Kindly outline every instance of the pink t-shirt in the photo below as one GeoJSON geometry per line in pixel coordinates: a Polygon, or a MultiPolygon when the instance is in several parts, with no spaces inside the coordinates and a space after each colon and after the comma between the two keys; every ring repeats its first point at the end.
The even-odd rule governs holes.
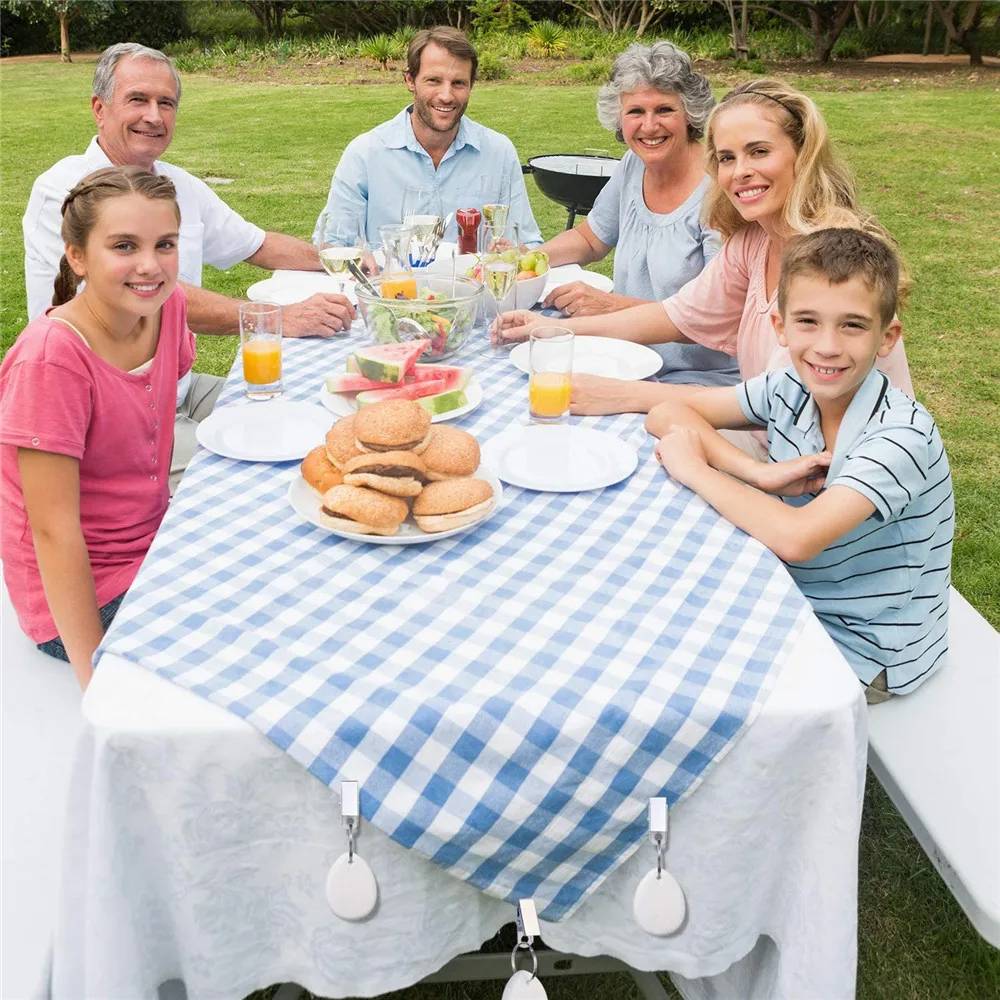
{"type": "MultiPolygon", "coordinates": [[[[788,367],[791,363],[789,352],[778,344],[769,314],[777,308],[777,289],[769,300],[766,291],[766,266],[770,239],[759,225],[751,224],[737,231],[699,274],[663,303],[669,318],[684,335],[696,343],[737,356],[742,380],[748,380],[764,372],[788,367]]],[[[887,357],[877,361],[878,367],[887,374],[895,387],[913,398],[913,390],[902,340],[899,340],[887,357]]]]}
{"type": "Polygon", "coordinates": [[[0,548],[5,581],[23,631],[37,643],[53,639],[58,633],[45,599],[19,477],[17,448],[29,448],[79,458],[80,516],[100,606],[129,589],[167,508],[178,379],[192,368],[196,344],[186,322],[186,298],[179,286],[163,305],[157,350],[151,366],[142,375],[121,371],[96,355],[77,333],[45,312],[24,329],[0,365],[0,548]]]}

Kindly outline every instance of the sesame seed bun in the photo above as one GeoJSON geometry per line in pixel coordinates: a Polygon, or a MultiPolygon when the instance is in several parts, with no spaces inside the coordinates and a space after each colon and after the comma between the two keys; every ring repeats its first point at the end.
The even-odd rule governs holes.
{"type": "Polygon", "coordinates": [[[427,447],[431,423],[431,414],[411,400],[387,400],[362,408],[354,417],[354,430],[357,448],[364,452],[377,452],[411,450],[420,453],[427,447]]]}
{"type": "Polygon", "coordinates": [[[361,487],[348,485],[339,485],[329,489],[323,498],[320,519],[325,525],[354,533],[364,534],[395,535],[408,513],[408,506],[404,500],[361,487]]]}
{"type": "Polygon", "coordinates": [[[303,460],[301,467],[301,474],[312,489],[321,497],[331,488],[343,482],[343,477],[339,469],[329,460],[325,446],[321,445],[311,450],[303,460]]]}
{"type": "Polygon", "coordinates": [[[390,495],[400,497],[416,497],[421,491],[426,478],[426,468],[420,456],[408,451],[365,453],[352,459],[345,465],[343,482],[348,485],[369,487],[390,495]]]}
{"type": "Polygon", "coordinates": [[[352,458],[360,454],[360,450],[357,448],[354,429],[354,414],[342,418],[336,422],[326,436],[325,443],[326,452],[331,463],[340,469],[352,458]]]}
{"type": "Polygon", "coordinates": [[[468,477],[473,475],[480,466],[480,451],[479,444],[473,436],[461,429],[444,425],[432,426],[428,445],[421,455],[427,470],[428,481],[439,481],[457,477],[468,477]]]}
{"type": "Polygon", "coordinates": [[[467,525],[482,519],[493,509],[495,502],[493,487],[485,480],[469,478],[456,478],[428,484],[414,502],[413,509],[415,521],[420,529],[430,533],[443,531],[467,525]]]}

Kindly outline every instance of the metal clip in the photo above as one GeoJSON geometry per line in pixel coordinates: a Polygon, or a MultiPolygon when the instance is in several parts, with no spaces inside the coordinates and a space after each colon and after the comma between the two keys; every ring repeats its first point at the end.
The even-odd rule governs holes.
{"type": "Polygon", "coordinates": [[[520,948],[527,950],[532,960],[532,980],[536,977],[538,964],[537,957],[532,946],[534,938],[540,936],[540,930],[536,911],[533,899],[519,899],[516,911],[516,923],[518,939],[511,954],[511,960],[512,972],[517,973],[517,954],[520,948]]]}
{"type": "Polygon", "coordinates": [[[341,787],[342,821],[348,835],[348,863],[353,864],[355,842],[360,819],[359,800],[359,786],[357,781],[343,781],[341,787]]]}
{"type": "Polygon", "coordinates": [[[667,802],[665,797],[654,797],[649,800],[649,839],[655,845],[657,858],[657,879],[661,878],[663,867],[663,854],[665,850],[668,823],[667,802]]]}

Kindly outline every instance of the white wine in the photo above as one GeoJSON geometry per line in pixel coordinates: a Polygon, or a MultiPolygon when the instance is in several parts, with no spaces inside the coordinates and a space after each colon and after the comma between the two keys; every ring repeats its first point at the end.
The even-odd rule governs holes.
{"type": "Polygon", "coordinates": [[[502,301],[513,287],[516,279],[516,264],[501,260],[487,262],[484,267],[484,274],[486,286],[497,301],[502,301]]]}
{"type": "Polygon", "coordinates": [[[356,247],[327,247],[319,251],[320,261],[326,271],[332,276],[340,275],[345,272],[349,261],[360,261],[363,255],[363,249],[356,247]]]}
{"type": "Polygon", "coordinates": [[[440,221],[440,217],[435,215],[412,215],[404,220],[404,225],[411,229],[412,233],[410,251],[411,262],[414,263],[424,256],[428,256],[434,240],[436,229],[440,221]]]}
{"type": "Polygon", "coordinates": [[[482,207],[482,213],[486,224],[498,233],[502,233],[506,229],[509,213],[509,205],[501,204],[487,204],[482,207]]]}

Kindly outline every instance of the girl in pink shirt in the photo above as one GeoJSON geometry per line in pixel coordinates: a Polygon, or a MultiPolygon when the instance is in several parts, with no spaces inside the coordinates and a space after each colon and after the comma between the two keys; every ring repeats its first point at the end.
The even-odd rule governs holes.
{"type": "MultiPolygon", "coordinates": [[[[776,81],[754,80],[732,89],[714,109],[706,133],[708,168],[715,181],[704,199],[705,223],[727,238],[722,250],[699,275],[664,302],[638,306],[608,315],[559,321],[578,334],[620,338],[640,343],[693,342],[737,356],[742,379],[791,364],[787,351],[779,346],[772,324],[783,247],[803,234],[830,227],[858,228],[892,244],[884,229],[860,208],[853,178],[833,153],[824,120],[814,103],[803,94],[776,81]]],[[[593,376],[574,376],[573,413],[648,412],[655,404],[701,387],[681,387],[652,382],[631,382],[593,376]]],[[[500,334],[504,340],[525,340],[532,326],[552,321],[524,309],[504,314],[500,334]]],[[[914,394],[901,340],[880,365],[898,389],[914,394]]]]}
{"type": "Polygon", "coordinates": [[[69,660],[83,688],[92,674],[92,655],[140,565],[167,508],[177,382],[192,367],[196,345],[186,323],[186,299],[177,285],[179,212],[171,180],[133,167],[106,167],[87,176],[65,198],[61,233],[67,247],[55,285],[54,307],[26,326],[0,366],[0,500],[4,578],[22,628],[45,652],[69,660]],[[87,284],[75,295],[80,279],[87,284]]]}

